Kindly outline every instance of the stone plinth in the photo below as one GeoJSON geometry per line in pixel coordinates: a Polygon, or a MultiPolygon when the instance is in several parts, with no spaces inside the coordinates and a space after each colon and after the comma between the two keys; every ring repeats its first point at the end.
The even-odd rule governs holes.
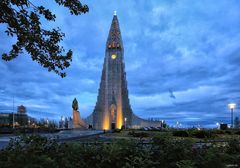
{"type": "Polygon", "coordinates": [[[75,110],[73,110],[73,128],[86,128],[86,125],[84,121],[80,118],[80,114],[79,111],[75,110]]]}

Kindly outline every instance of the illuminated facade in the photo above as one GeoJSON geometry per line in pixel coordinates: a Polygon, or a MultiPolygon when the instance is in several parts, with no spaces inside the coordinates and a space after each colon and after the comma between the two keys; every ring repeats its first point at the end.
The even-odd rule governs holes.
{"type": "Polygon", "coordinates": [[[113,18],[108,37],[106,44],[106,47],[104,63],[102,73],[99,91],[95,108],[92,115],[92,124],[95,129],[104,129],[106,130],[118,128],[120,129],[124,126],[130,127],[132,124],[132,119],[133,113],[129,102],[127,85],[125,69],[124,60],[124,50],[121,35],[118,19],[115,12],[113,18]]]}
{"type": "Polygon", "coordinates": [[[108,37],[106,44],[105,56],[104,61],[101,79],[97,100],[93,113],[84,120],[87,124],[92,125],[94,129],[107,130],[118,128],[119,129],[123,127],[133,128],[150,127],[162,127],[163,124],[162,121],[149,121],[141,118],[137,116],[133,113],[129,102],[127,85],[125,69],[124,58],[124,50],[121,35],[118,19],[115,12],[113,18],[108,37]]]}

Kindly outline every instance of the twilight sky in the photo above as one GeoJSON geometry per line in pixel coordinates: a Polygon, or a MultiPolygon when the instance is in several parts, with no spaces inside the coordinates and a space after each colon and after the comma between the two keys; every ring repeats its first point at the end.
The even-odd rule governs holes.
{"type": "MultiPolygon", "coordinates": [[[[70,116],[72,112],[71,104],[74,97],[78,98],[80,115],[85,118],[93,111],[97,96],[105,52],[105,45],[113,15],[113,11],[117,10],[125,51],[125,62],[130,100],[134,113],[143,118],[158,117],[167,121],[170,125],[174,125],[178,120],[185,126],[200,125],[209,127],[214,126],[216,122],[230,122],[230,114],[227,104],[233,102],[240,104],[240,0],[220,0],[216,1],[204,0],[200,1],[188,0],[164,0],[160,1],[148,0],[115,1],[103,0],[84,0],[90,9],[89,13],[79,16],[71,16],[66,9],[48,1],[45,5],[53,11],[57,17],[56,22],[47,23],[43,21],[44,27],[60,27],[66,36],[62,43],[65,49],[73,49],[73,62],[67,70],[67,77],[63,79],[32,61],[29,55],[23,54],[11,62],[0,61],[0,112],[11,112],[13,95],[17,106],[23,104],[31,116],[45,118],[58,119],[62,116],[70,116]]],[[[14,39],[7,36],[4,32],[5,25],[0,25],[0,54],[9,50],[9,46],[14,43],[14,39]]],[[[240,116],[240,110],[236,109],[234,115],[240,116]]]]}

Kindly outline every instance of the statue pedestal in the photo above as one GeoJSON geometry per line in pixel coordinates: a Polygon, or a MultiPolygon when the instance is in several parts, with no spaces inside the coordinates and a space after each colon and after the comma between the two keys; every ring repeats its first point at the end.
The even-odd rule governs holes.
{"type": "Polygon", "coordinates": [[[80,118],[80,114],[79,111],[75,110],[73,110],[73,128],[86,128],[86,125],[84,121],[80,118]]]}

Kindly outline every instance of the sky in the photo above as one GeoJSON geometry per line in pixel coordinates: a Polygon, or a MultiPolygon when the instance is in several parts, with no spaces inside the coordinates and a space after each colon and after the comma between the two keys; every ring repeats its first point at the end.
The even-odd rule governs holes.
{"type": "MultiPolygon", "coordinates": [[[[240,116],[240,30],[240,0],[221,0],[215,1],[203,0],[199,1],[189,0],[163,0],[159,1],[149,0],[114,1],[106,0],[80,1],[89,5],[89,13],[78,16],[72,16],[67,9],[60,7],[53,1],[43,4],[55,13],[57,18],[55,22],[48,22],[43,19],[43,26],[47,28],[58,27],[65,33],[65,37],[61,43],[66,50],[70,48],[73,52],[73,60],[70,67],[66,71],[68,76],[62,79],[53,72],[49,72],[37,63],[32,61],[28,54],[19,55],[15,60],[8,62],[0,60],[0,112],[11,112],[13,108],[13,96],[14,98],[14,108],[21,104],[27,107],[28,114],[34,117],[60,120],[61,115],[67,117],[72,115],[72,100],[76,97],[79,103],[79,109],[81,117],[86,117],[92,113],[96,102],[105,52],[105,45],[113,15],[113,11],[116,10],[120,25],[124,48],[125,65],[127,77],[130,102],[134,113],[143,118],[159,118],[174,126],[178,121],[185,127],[200,125],[204,127],[214,127],[217,122],[230,123],[230,112],[226,104],[233,102],[239,105],[234,112],[234,116],[240,116]]],[[[15,38],[8,37],[5,32],[6,25],[0,24],[0,54],[9,51],[11,44],[14,44],[15,38]]]]}

